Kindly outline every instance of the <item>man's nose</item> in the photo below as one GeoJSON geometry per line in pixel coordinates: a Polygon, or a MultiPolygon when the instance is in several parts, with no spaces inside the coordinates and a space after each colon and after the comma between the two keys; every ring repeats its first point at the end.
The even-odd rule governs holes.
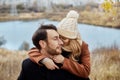
{"type": "Polygon", "coordinates": [[[59,40],[59,44],[62,45],[63,45],[63,41],[60,39],[59,40]]]}

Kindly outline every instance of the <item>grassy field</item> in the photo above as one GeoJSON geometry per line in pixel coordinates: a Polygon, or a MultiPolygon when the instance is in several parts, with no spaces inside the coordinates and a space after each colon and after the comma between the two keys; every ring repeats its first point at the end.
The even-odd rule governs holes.
{"type": "Polygon", "coordinates": [[[24,51],[13,51],[2,49],[0,49],[0,80],[17,80],[17,78],[21,68],[21,64],[23,59],[27,58],[27,53],[24,51]]]}
{"type": "MultiPolygon", "coordinates": [[[[91,80],[120,80],[120,67],[119,69],[120,65],[120,50],[119,50],[116,48],[98,48],[100,49],[96,49],[92,52],[91,53],[91,72],[90,76],[91,80]]],[[[21,64],[22,60],[28,57],[27,54],[27,52],[23,51],[12,51],[4,49],[0,49],[0,80],[16,80],[18,76],[21,69],[21,64]]]]}
{"type": "Polygon", "coordinates": [[[120,50],[117,49],[119,48],[100,48],[95,50],[94,50],[91,55],[91,64],[92,64],[91,68],[91,72],[90,76],[91,80],[120,80],[120,50]]]}

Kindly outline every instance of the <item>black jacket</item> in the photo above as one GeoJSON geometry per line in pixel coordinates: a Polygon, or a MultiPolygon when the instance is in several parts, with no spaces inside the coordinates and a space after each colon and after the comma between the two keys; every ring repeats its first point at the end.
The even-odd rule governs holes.
{"type": "Polygon", "coordinates": [[[89,78],[82,78],[74,75],[70,73],[69,72],[62,69],[50,70],[49,70],[44,66],[40,66],[37,64],[33,62],[28,58],[29,59],[25,59],[22,64],[22,69],[20,74],[17,80],[89,80],[89,78]]]}

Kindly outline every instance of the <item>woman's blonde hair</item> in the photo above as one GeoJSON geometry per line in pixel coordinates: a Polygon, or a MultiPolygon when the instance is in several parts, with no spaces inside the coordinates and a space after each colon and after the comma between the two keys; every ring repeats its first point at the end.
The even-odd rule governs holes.
{"type": "Polygon", "coordinates": [[[70,39],[69,45],[68,46],[64,46],[63,49],[67,51],[71,52],[71,53],[69,57],[71,59],[75,61],[78,61],[79,59],[79,57],[81,53],[81,47],[82,43],[81,45],[80,40],[74,39],[70,39]]]}

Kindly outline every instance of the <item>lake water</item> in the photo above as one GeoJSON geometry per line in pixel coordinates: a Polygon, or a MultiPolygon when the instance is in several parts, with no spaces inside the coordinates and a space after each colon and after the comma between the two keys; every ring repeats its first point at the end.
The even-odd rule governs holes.
{"type": "MultiPolygon", "coordinates": [[[[4,36],[5,40],[7,41],[6,44],[1,46],[2,47],[13,50],[18,50],[21,45],[24,41],[28,42],[30,45],[30,47],[33,47],[31,39],[32,35],[37,28],[38,28],[41,23],[49,24],[50,23],[56,25],[57,25],[58,22],[54,21],[51,21],[44,19],[40,20],[30,21],[14,21],[4,22],[0,22],[0,36],[4,36]]],[[[83,40],[89,44],[89,49],[92,50],[99,47],[104,46],[108,47],[109,46],[116,44],[120,47],[120,30],[108,28],[97,27],[92,25],[80,24],[79,23],[78,27],[83,40]]]]}

